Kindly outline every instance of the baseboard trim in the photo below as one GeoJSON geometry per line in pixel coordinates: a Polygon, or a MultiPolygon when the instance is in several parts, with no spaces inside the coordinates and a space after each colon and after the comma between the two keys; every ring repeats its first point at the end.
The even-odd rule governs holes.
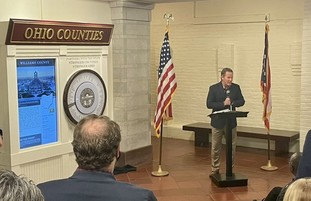
{"type": "Polygon", "coordinates": [[[151,163],[153,159],[152,146],[153,145],[148,145],[150,146],[147,146],[132,150],[125,152],[121,152],[121,155],[116,165],[117,166],[123,166],[128,164],[131,165],[135,166],[144,164],[151,163]]]}

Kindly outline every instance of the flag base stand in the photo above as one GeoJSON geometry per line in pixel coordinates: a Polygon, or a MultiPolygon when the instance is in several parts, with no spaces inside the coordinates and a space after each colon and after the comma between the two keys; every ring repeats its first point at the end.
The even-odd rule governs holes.
{"type": "Polygon", "coordinates": [[[268,160],[268,164],[265,166],[261,166],[261,169],[267,171],[274,171],[278,169],[278,167],[274,166],[272,166],[270,160],[268,160]]]}
{"type": "Polygon", "coordinates": [[[160,164],[157,171],[153,171],[151,174],[153,175],[151,176],[161,177],[170,175],[169,174],[169,172],[167,171],[162,171],[161,166],[160,164]]]}

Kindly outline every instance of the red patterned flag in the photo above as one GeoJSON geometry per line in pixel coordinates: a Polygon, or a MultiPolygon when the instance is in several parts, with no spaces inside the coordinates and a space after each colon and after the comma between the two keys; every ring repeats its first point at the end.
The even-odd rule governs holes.
{"type": "Polygon", "coordinates": [[[262,101],[263,103],[264,108],[263,113],[263,117],[262,117],[266,128],[269,130],[270,130],[270,117],[272,110],[271,90],[271,80],[270,67],[268,51],[268,33],[269,29],[268,25],[266,25],[265,30],[265,44],[264,51],[262,68],[261,77],[261,82],[260,87],[261,85],[261,90],[263,93],[262,101]]]}
{"type": "Polygon", "coordinates": [[[168,121],[168,120],[172,120],[173,118],[173,112],[172,103],[170,103],[165,111],[165,113],[163,117],[163,120],[168,121]]]}
{"type": "Polygon", "coordinates": [[[170,115],[172,118],[171,103],[171,102],[173,94],[177,87],[177,84],[175,79],[174,66],[172,61],[169,40],[168,32],[166,32],[165,35],[161,50],[160,61],[159,67],[158,70],[158,85],[157,89],[158,93],[157,101],[157,105],[154,118],[154,126],[156,133],[157,137],[160,137],[160,132],[161,134],[160,128],[162,123],[162,119],[167,109],[169,108],[169,111],[167,111],[167,115],[170,115]]]}

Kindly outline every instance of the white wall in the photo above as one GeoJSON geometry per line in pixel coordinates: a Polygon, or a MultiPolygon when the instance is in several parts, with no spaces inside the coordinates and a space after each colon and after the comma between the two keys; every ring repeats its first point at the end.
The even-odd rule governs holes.
{"type": "Polygon", "coordinates": [[[0,15],[0,21],[7,21],[11,18],[33,19],[42,20],[55,20],[68,21],[79,22],[98,23],[102,23],[111,24],[111,15],[109,3],[99,1],[87,0],[26,0],[28,1],[20,0],[14,0],[14,4],[11,0],[1,0],[0,15]]]}
{"type": "MultiPolygon", "coordinates": [[[[173,59],[178,87],[173,98],[173,106],[174,120],[168,123],[167,127],[180,129],[173,137],[182,138],[186,134],[180,131],[182,124],[200,121],[211,121],[207,116],[212,111],[206,108],[206,98],[209,86],[219,81],[219,74],[218,70],[225,66],[233,67],[234,73],[234,82],[239,83],[247,103],[239,110],[249,111],[249,118],[239,119],[239,124],[256,127],[263,127],[262,115],[263,107],[261,102],[262,94],[259,86],[262,64],[264,44],[265,16],[268,16],[270,30],[269,34],[270,56],[272,79],[272,96],[273,106],[271,118],[271,129],[300,130],[300,115],[301,51],[303,12],[303,0],[294,1],[290,0],[285,1],[281,0],[270,1],[240,0],[233,1],[219,0],[193,2],[157,4],[152,14],[151,31],[151,71],[152,83],[151,88],[152,116],[154,112],[156,99],[156,86],[157,80],[156,71],[158,67],[160,50],[166,22],[163,18],[164,13],[172,13],[175,20],[170,22],[170,44],[173,50],[173,59]]],[[[189,134],[186,138],[192,138],[189,134]]]]}

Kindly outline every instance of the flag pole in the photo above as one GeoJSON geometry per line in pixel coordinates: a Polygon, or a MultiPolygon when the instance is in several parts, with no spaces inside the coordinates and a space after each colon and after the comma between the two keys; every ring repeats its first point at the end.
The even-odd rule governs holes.
{"type": "MultiPolygon", "coordinates": [[[[159,160],[158,170],[156,171],[151,172],[152,176],[161,177],[169,175],[169,172],[167,171],[163,171],[161,166],[162,160],[162,148],[163,132],[163,118],[162,116],[161,120],[160,137],[159,160]]],[[[172,14],[164,14],[164,19],[166,19],[166,32],[168,32],[169,28],[169,21],[172,20],[173,20],[173,18],[172,14]]]]}
{"type": "MultiPolygon", "coordinates": [[[[266,58],[264,58],[266,63],[262,65],[266,67],[265,71],[269,73],[268,74],[269,78],[264,79],[268,82],[271,82],[270,67],[268,53],[268,33],[269,31],[268,18],[269,17],[265,16],[265,51],[264,56],[265,54],[266,58]],[[267,69],[268,67],[268,71],[267,69]]],[[[274,166],[271,164],[270,151],[270,125],[269,121],[267,124],[267,119],[266,119],[265,120],[265,125],[267,129],[268,151],[268,161],[267,165],[263,166],[261,166],[261,169],[267,171],[274,171],[278,169],[278,167],[274,166]]],[[[270,99],[269,94],[265,94],[264,105],[264,114],[265,118],[266,118],[267,112],[267,99],[270,99]]],[[[268,88],[269,92],[267,93],[270,93],[270,88],[268,88]]],[[[272,83],[267,84],[269,85],[272,83]]],[[[272,101],[270,100],[269,100],[270,102],[272,101]]],[[[267,74],[266,72],[266,74],[265,77],[267,74]]],[[[272,86],[268,86],[270,87],[272,86]]]]}
{"type": "Polygon", "coordinates": [[[274,171],[278,169],[278,167],[274,166],[271,164],[270,155],[270,133],[268,129],[267,133],[268,137],[268,161],[267,165],[263,166],[261,166],[261,169],[267,171],[274,171]]]}
{"type": "Polygon", "coordinates": [[[163,171],[161,167],[162,159],[162,144],[163,128],[163,119],[162,117],[161,123],[160,138],[160,143],[159,158],[159,162],[158,169],[157,171],[153,171],[151,174],[153,175],[151,176],[161,177],[169,175],[169,172],[167,171],[163,171]]]}

